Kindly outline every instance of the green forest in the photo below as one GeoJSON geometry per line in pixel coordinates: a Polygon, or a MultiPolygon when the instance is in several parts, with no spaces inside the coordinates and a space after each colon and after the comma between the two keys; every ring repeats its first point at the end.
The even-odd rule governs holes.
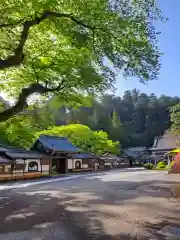
{"type": "MultiPolygon", "coordinates": [[[[154,140],[154,137],[163,135],[166,130],[170,129],[171,125],[171,121],[170,116],[172,107],[177,105],[180,101],[180,97],[173,97],[162,95],[158,98],[153,94],[148,95],[137,90],[136,88],[131,91],[126,91],[122,97],[111,95],[106,95],[98,99],[92,99],[92,107],[82,106],[78,109],[68,108],[68,112],[66,108],[60,108],[55,119],[56,124],[80,123],[88,126],[94,130],[102,130],[108,133],[109,137],[114,141],[120,141],[122,147],[151,146],[154,140]]],[[[180,126],[177,122],[177,129],[180,126]]],[[[178,119],[176,115],[174,119],[178,119]]],[[[179,110],[176,106],[176,110],[179,110]]]]}
{"type": "Polygon", "coordinates": [[[0,123],[0,131],[2,142],[10,144],[20,147],[30,147],[32,143],[39,134],[50,134],[68,137],[76,146],[80,146],[84,151],[97,152],[101,151],[94,148],[93,144],[97,145],[95,134],[100,140],[103,136],[103,140],[107,145],[103,147],[111,152],[118,152],[114,147],[119,141],[120,145],[118,148],[145,146],[152,146],[155,137],[163,135],[166,130],[170,130],[176,133],[179,131],[180,121],[180,98],[162,95],[158,98],[153,94],[148,95],[137,90],[137,88],[130,91],[126,91],[122,97],[111,95],[106,95],[98,97],[94,95],[89,95],[85,97],[80,95],[73,98],[67,103],[63,101],[58,97],[54,97],[42,106],[37,104],[31,106],[23,113],[4,122],[0,123]],[[111,144],[114,149],[110,147],[111,144]]]}

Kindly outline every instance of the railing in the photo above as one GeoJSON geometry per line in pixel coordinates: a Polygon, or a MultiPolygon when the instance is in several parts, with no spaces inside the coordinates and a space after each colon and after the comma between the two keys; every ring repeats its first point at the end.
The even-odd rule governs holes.
{"type": "Polygon", "coordinates": [[[30,172],[2,172],[0,174],[0,181],[4,181],[13,180],[13,181],[18,180],[30,179],[34,178],[38,178],[42,176],[46,176],[50,175],[49,170],[48,171],[44,171],[30,172]]]}

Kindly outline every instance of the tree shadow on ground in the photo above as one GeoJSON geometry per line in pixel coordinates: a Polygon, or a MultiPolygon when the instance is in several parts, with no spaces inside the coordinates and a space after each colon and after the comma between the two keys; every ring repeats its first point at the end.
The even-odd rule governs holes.
{"type": "Polygon", "coordinates": [[[171,224],[180,224],[180,207],[179,203],[173,201],[171,190],[172,186],[177,184],[177,182],[160,180],[140,182],[126,181],[113,181],[106,183],[97,178],[90,181],[80,179],[75,182],[72,180],[63,183],[58,183],[52,186],[51,184],[35,186],[18,190],[4,192],[3,196],[0,200],[0,234],[5,233],[34,230],[37,231],[42,231],[42,236],[45,232],[49,238],[52,233],[52,229],[60,229],[59,232],[64,238],[70,240],[69,233],[73,239],[96,239],[111,240],[120,239],[124,240],[129,239],[141,239],[137,234],[140,233],[145,236],[142,239],[149,239],[150,236],[156,239],[167,239],[157,232],[166,225],[171,224]],[[151,191],[146,191],[148,187],[151,191]],[[133,231],[135,235],[132,235],[133,231]]]}

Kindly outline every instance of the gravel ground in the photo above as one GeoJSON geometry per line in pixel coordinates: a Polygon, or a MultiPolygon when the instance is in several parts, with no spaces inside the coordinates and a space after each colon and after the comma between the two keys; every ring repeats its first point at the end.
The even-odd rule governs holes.
{"type": "Polygon", "coordinates": [[[66,240],[97,239],[109,240],[144,239],[174,239],[171,237],[166,238],[157,232],[168,224],[173,225],[180,225],[180,203],[178,199],[174,197],[172,189],[176,189],[180,181],[179,175],[169,175],[163,172],[133,171],[126,172],[109,172],[96,176],[90,176],[44,184],[9,190],[0,191],[0,240],[45,240],[68,239],[66,240]]]}

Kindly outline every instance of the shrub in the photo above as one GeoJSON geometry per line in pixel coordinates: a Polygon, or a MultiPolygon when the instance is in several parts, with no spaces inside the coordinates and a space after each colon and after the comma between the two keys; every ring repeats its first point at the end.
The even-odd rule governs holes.
{"type": "Polygon", "coordinates": [[[158,162],[156,169],[157,168],[158,169],[162,169],[166,167],[166,163],[162,161],[158,162]]]}
{"type": "Polygon", "coordinates": [[[171,166],[167,165],[164,167],[169,170],[170,168],[171,170],[171,166]]]}
{"type": "Polygon", "coordinates": [[[151,163],[147,163],[143,165],[143,167],[150,170],[154,168],[155,167],[154,164],[151,163]]]}
{"type": "Polygon", "coordinates": [[[173,160],[170,165],[170,167],[171,169],[174,165],[175,164],[175,160],[173,160]]]}

